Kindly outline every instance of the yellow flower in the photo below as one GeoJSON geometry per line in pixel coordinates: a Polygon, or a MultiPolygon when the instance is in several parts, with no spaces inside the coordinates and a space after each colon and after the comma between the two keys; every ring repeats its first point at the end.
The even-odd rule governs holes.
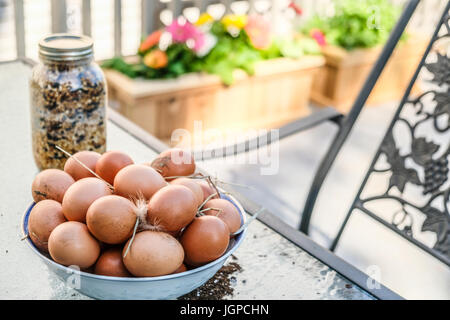
{"type": "Polygon", "coordinates": [[[228,14],[223,17],[221,21],[225,26],[227,28],[231,27],[236,28],[240,30],[244,28],[246,26],[247,22],[247,16],[245,15],[228,14]]]}
{"type": "Polygon", "coordinates": [[[204,12],[206,13],[202,13],[198,19],[195,23],[196,26],[200,26],[211,22],[214,20],[212,16],[208,13],[204,12]]]}
{"type": "Polygon", "coordinates": [[[150,68],[157,69],[164,68],[168,63],[168,58],[166,53],[165,52],[158,49],[156,49],[151,51],[144,56],[143,61],[146,66],[150,68]]]}

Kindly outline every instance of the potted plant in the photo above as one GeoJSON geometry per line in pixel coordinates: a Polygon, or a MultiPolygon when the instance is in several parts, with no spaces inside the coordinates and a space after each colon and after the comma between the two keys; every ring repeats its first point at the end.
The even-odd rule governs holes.
{"type": "Polygon", "coordinates": [[[202,14],[194,24],[182,19],[175,19],[173,23],[163,29],[156,31],[143,40],[136,56],[126,59],[118,57],[105,61],[103,65],[108,83],[109,98],[118,102],[117,107],[121,113],[151,133],[162,139],[170,139],[173,130],[183,128],[193,132],[194,128],[194,121],[201,121],[202,129],[243,129],[274,128],[286,122],[308,114],[308,103],[314,74],[325,63],[317,43],[311,37],[295,38],[279,38],[271,35],[268,22],[262,16],[228,15],[216,21],[209,14],[202,14]]]}
{"type": "MultiPolygon", "coordinates": [[[[334,106],[342,112],[347,112],[351,108],[382,48],[396,22],[401,10],[388,0],[371,0],[363,1],[342,0],[334,2],[335,12],[330,18],[317,15],[310,19],[302,29],[303,33],[309,34],[316,39],[321,46],[321,50],[326,60],[326,65],[315,75],[312,91],[312,100],[316,103],[323,106],[334,106]]],[[[366,103],[373,105],[400,99],[415,70],[426,47],[427,39],[416,34],[409,33],[404,35],[402,40],[394,52],[366,103]]],[[[413,92],[417,92],[420,88],[414,87],[413,92]]]]}

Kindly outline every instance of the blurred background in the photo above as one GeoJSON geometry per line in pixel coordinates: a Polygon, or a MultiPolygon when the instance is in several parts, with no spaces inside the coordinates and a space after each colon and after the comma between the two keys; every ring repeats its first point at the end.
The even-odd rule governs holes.
{"type": "MultiPolygon", "coordinates": [[[[229,13],[240,14],[256,13],[267,17],[274,33],[283,35],[300,30],[313,16],[330,17],[336,13],[333,0],[299,0],[207,1],[85,0],[26,0],[20,1],[0,0],[0,61],[15,60],[21,49],[26,57],[37,60],[37,43],[44,35],[62,30],[72,33],[90,35],[94,40],[95,57],[99,61],[117,56],[132,56],[136,54],[142,39],[156,29],[170,24],[181,14],[189,21],[195,22],[203,11],[218,19],[229,13]],[[15,20],[14,3],[23,4],[23,19],[15,20]],[[17,41],[15,29],[24,27],[23,41],[17,41]],[[56,11],[65,12],[66,20],[51,19],[57,16],[56,11]],[[89,7],[90,19],[83,21],[83,10],[89,7]]],[[[201,166],[224,181],[249,186],[237,188],[248,197],[263,205],[290,225],[296,228],[300,220],[302,208],[315,171],[331,142],[337,128],[331,124],[322,124],[316,128],[290,137],[280,142],[280,160],[278,174],[266,176],[260,174],[259,165],[249,164],[245,157],[252,155],[242,155],[233,160],[210,160],[199,162],[201,166]],[[236,166],[236,162],[244,163],[236,166]]],[[[450,271],[448,267],[364,216],[357,215],[351,220],[351,225],[336,253],[366,273],[375,264],[382,271],[381,282],[406,298],[431,298],[450,299],[450,271]]],[[[399,103],[399,98],[378,102],[365,107],[324,184],[314,211],[311,228],[311,238],[325,246],[329,246],[353,199],[399,103]]],[[[408,32],[430,38],[447,0],[423,0],[419,6],[408,28],[408,32]]],[[[320,104],[309,99],[307,105],[309,115],[320,108],[320,104]]],[[[378,190],[386,185],[386,180],[373,183],[372,190],[378,190]]],[[[404,74],[406,81],[399,90],[404,91],[411,75],[404,74]]],[[[433,243],[433,236],[424,231],[424,237],[433,243]]],[[[393,4],[401,6],[405,0],[392,0],[393,4]]],[[[110,103],[120,109],[119,102],[111,98],[110,103]]],[[[448,135],[443,140],[448,143],[448,135]]]]}
{"type": "MultiPolygon", "coordinates": [[[[269,16],[274,29],[278,32],[285,32],[298,26],[317,13],[321,15],[333,15],[332,0],[298,0],[293,2],[302,10],[302,15],[297,15],[294,9],[290,5],[293,1],[289,0],[217,1],[185,1],[155,0],[150,2],[155,9],[153,25],[161,24],[168,25],[172,22],[174,10],[180,11],[192,21],[196,20],[200,14],[201,9],[207,10],[213,17],[219,17],[230,11],[240,14],[244,14],[250,11],[269,16]],[[180,6],[174,8],[175,3],[180,6]]],[[[27,57],[37,59],[37,43],[42,36],[52,32],[52,2],[60,6],[65,1],[51,0],[23,0],[26,53],[27,57]]],[[[103,59],[110,58],[114,53],[114,0],[93,0],[88,2],[91,7],[91,20],[92,36],[94,40],[96,59],[103,59]]],[[[143,24],[141,10],[142,0],[127,0],[121,2],[122,20],[122,55],[132,55],[136,53],[141,37],[143,24]]],[[[16,49],[14,15],[14,0],[0,0],[0,61],[14,59],[16,55],[16,49]]],[[[431,32],[438,17],[436,13],[446,2],[442,0],[426,0],[421,3],[411,24],[413,30],[423,32],[431,32]]],[[[64,5],[67,13],[67,20],[63,22],[66,26],[68,32],[78,34],[83,33],[82,16],[83,0],[66,0],[64,5]]],[[[397,4],[403,4],[405,0],[393,0],[397,4]]]]}

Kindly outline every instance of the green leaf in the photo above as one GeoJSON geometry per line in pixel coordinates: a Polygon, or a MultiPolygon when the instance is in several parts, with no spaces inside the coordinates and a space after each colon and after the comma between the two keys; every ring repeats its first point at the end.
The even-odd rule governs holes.
{"type": "Polygon", "coordinates": [[[173,74],[178,76],[183,74],[186,73],[185,70],[185,68],[182,62],[183,61],[176,61],[174,62],[169,64],[167,68],[170,73],[174,73],[173,74]]]}
{"type": "Polygon", "coordinates": [[[213,73],[219,76],[224,84],[228,85],[232,84],[234,80],[233,75],[234,67],[226,61],[222,61],[217,64],[211,69],[212,73],[213,73]]]}
{"type": "Polygon", "coordinates": [[[133,65],[131,64],[126,63],[123,59],[119,57],[116,57],[103,62],[101,66],[104,68],[108,68],[116,70],[126,75],[131,78],[134,78],[138,76],[138,74],[133,65]]]}
{"type": "Polygon", "coordinates": [[[367,48],[382,44],[386,41],[390,32],[395,25],[402,9],[388,0],[366,0],[362,1],[348,0],[334,0],[335,13],[332,17],[327,17],[316,15],[308,21],[302,29],[303,32],[307,34],[313,29],[320,29],[325,35],[328,43],[339,46],[350,50],[357,47],[367,48]]]}

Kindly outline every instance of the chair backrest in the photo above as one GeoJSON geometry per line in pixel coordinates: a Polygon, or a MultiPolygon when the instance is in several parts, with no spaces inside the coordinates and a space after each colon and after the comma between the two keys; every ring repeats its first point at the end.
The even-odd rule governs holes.
{"type": "Polygon", "coordinates": [[[450,3],[449,1],[426,51],[412,79],[367,173],[361,187],[331,248],[335,248],[352,213],[357,211],[368,215],[450,266],[450,193],[449,172],[450,141],[450,3]],[[411,96],[411,90],[421,74],[423,92],[417,97],[411,96]],[[374,194],[374,188],[370,188],[376,181],[386,186],[382,191],[374,194]],[[384,202],[382,206],[373,204],[384,202]]]}
{"type": "Polygon", "coordinates": [[[406,4],[401,15],[391,33],[389,38],[385,44],[381,53],[377,59],[354,103],[348,115],[339,123],[340,127],[331,144],[325,156],[322,160],[316,172],[301,215],[299,230],[308,234],[310,222],[313,211],[320,189],[336,158],[351,131],[369,96],[381,74],[387,62],[391,56],[403,33],[418,5],[421,0],[409,0],[406,4]]]}

